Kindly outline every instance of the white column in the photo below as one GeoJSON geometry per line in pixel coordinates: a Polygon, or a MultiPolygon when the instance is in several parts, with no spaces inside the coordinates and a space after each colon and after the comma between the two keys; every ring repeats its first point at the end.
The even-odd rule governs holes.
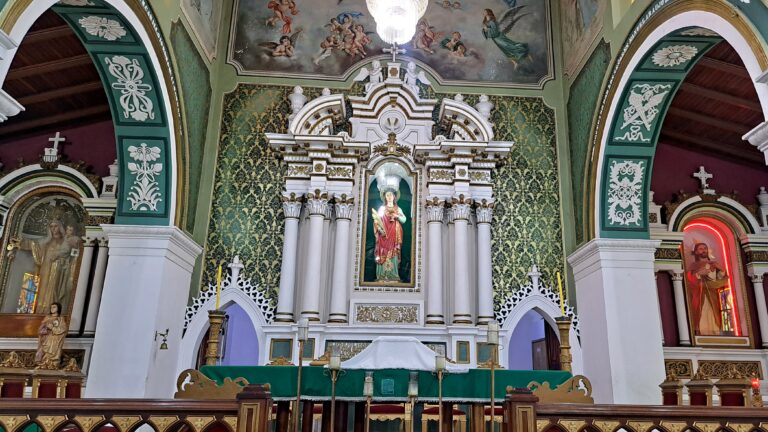
{"type": "Polygon", "coordinates": [[[98,239],[97,257],[93,280],[91,284],[91,292],[86,315],[86,322],[84,330],[84,335],[93,335],[96,330],[98,315],[99,313],[108,261],[108,239],[103,237],[98,239]]]}
{"type": "Polygon", "coordinates": [[[302,205],[300,199],[295,196],[295,194],[283,197],[283,208],[285,217],[284,226],[284,238],[280,282],[278,294],[278,303],[275,318],[275,322],[283,322],[290,323],[294,322],[294,306],[298,237],[298,227],[300,214],[302,205]]]}
{"type": "Polygon", "coordinates": [[[468,244],[468,228],[471,205],[471,199],[467,199],[463,196],[453,199],[451,210],[453,214],[454,226],[454,236],[455,240],[454,249],[454,255],[455,259],[454,266],[454,305],[453,324],[472,324],[469,285],[470,276],[468,266],[469,259],[468,244]]]}
{"type": "Polygon", "coordinates": [[[69,332],[70,335],[75,335],[79,333],[82,322],[85,304],[85,300],[89,285],[91,268],[95,239],[91,237],[83,237],[83,253],[78,274],[78,281],[70,319],[69,332]]]}
{"type": "Polygon", "coordinates": [[[426,324],[436,324],[441,325],[445,324],[443,292],[443,260],[442,227],[444,215],[445,201],[434,198],[431,200],[427,200],[426,208],[427,218],[428,240],[427,249],[427,268],[428,272],[427,287],[427,301],[426,324]]]}
{"type": "Polygon", "coordinates": [[[352,214],[354,206],[352,198],[346,198],[345,194],[344,197],[336,197],[335,201],[336,221],[336,232],[334,248],[334,257],[333,264],[331,302],[329,318],[328,323],[348,323],[348,308],[349,242],[349,234],[352,214]]]}
{"type": "Polygon", "coordinates": [[[661,323],[659,317],[659,305],[654,273],[654,252],[660,241],[642,240],[594,239],[582,246],[569,256],[568,260],[574,271],[580,325],[584,372],[593,384],[593,395],[596,403],[637,404],[658,404],[662,401],[658,386],[665,378],[661,323]]]}
{"type": "Polygon", "coordinates": [[[686,305],[686,301],[683,284],[683,272],[670,272],[673,286],[678,333],[679,343],[682,346],[690,346],[691,344],[686,305]]]}
{"type": "Polygon", "coordinates": [[[493,294],[491,244],[491,223],[494,204],[484,200],[476,206],[477,232],[477,249],[478,269],[477,273],[478,281],[478,314],[477,321],[478,325],[486,325],[489,321],[494,319],[493,302],[493,294]]]}
{"type": "Polygon", "coordinates": [[[323,230],[323,225],[328,204],[328,198],[327,193],[318,190],[313,193],[307,193],[307,206],[309,213],[309,222],[307,256],[306,260],[304,286],[301,295],[303,300],[301,316],[311,321],[320,321],[320,315],[319,309],[320,301],[321,273],[321,261],[323,230]]]}
{"type": "Polygon", "coordinates": [[[109,259],[100,311],[101,316],[95,338],[85,394],[86,398],[169,398],[174,394],[179,351],[181,344],[185,310],[188,299],[192,272],[195,260],[202,250],[187,234],[175,227],[160,227],[117,225],[101,225],[109,238],[109,259]],[[168,328],[167,349],[160,350],[161,338],[155,339],[156,332],[165,332],[168,328]]]}
{"type": "Polygon", "coordinates": [[[764,348],[768,348],[768,303],[767,305],[763,285],[763,274],[756,274],[751,276],[751,279],[755,295],[756,307],[758,314],[758,320],[762,338],[762,345],[764,348]]]}

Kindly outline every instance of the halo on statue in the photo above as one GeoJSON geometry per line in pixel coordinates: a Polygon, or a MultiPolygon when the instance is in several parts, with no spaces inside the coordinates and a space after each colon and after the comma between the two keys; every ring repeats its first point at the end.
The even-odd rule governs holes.
{"type": "Polygon", "coordinates": [[[387,187],[380,191],[380,195],[379,195],[383,203],[386,205],[386,192],[391,192],[393,193],[395,197],[394,202],[395,204],[399,201],[400,197],[400,193],[399,189],[396,189],[391,187],[387,187]]]}

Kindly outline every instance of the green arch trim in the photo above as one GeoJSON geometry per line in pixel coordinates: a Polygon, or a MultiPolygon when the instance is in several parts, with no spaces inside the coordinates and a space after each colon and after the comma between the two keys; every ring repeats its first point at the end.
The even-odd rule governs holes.
{"type": "MultiPolygon", "coordinates": [[[[696,27],[690,27],[671,32],[656,43],[629,74],[629,78],[618,100],[617,109],[607,125],[608,136],[606,141],[600,170],[601,180],[599,185],[601,201],[597,202],[598,211],[599,236],[605,238],[649,238],[648,203],[652,165],[660,129],[669,106],[686,75],[699,59],[713,46],[722,40],[720,36],[708,30],[696,27]],[[679,55],[671,55],[677,45],[690,48],[677,50],[679,55]]],[[[746,3],[741,0],[720,0],[740,12],[763,41],[768,40],[768,7],[763,1],[755,0],[746,3]]],[[[608,86],[615,79],[622,57],[627,54],[637,35],[652,18],[670,6],[682,3],[675,0],[656,0],[648,6],[626,40],[614,65],[608,86]]],[[[606,98],[610,90],[606,90],[602,104],[605,109],[606,98]]]]}
{"type": "Polygon", "coordinates": [[[73,6],[57,3],[52,9],[65,20],[77,35],[91,57],[101,78],[109,102],[115,129],[119,170],[119,182],[115,223],[146,225],[169,225],[171,220],[172,178],[174,170],[171,144],[172,122],[171,113],[166,112],[166,97],[160,89],[161,77],[157,76],[147,49],[136,31],[120,12],[102,0],[90,0],[86,6],[73,6]]]}
{"type": "Polygon", "coordinates": [[[99,198],[91,193],[90,189],[93,185],[84,183],[83,180],[71,174],[64,171],[52,170],[48,170],[41,168],[40,169],[28,172],[21,175],[5,185],[0,190],[0,194],[5,195],[15,188],[22,184],[38,178],[59,178],[70,182],[74,184],[84,192],[86,198],[99,198]]]}

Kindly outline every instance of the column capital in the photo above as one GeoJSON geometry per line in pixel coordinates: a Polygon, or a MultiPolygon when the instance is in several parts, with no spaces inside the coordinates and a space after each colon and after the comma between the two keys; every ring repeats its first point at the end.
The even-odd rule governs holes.
{"type": "Polygon", "coordinates": [[[758,284],[763,282],[764,275],[761,273],[759,274],[750,275],[750,278],[753,283],[758,284]]]}
{"type": "Polygon", "coordinates": [[[334,203],[336,215],[336,220],[351,220],[352,215],[354,206],[354,200],[352,197],[348,197],[345,193],[341,195],[334,195],[334,203]]]}
{"type": "Polygon", "coordinates": [[[426,200],[425,205],[427,212],[427,222],[437,222],[442,223],[444,218],[445,205],[445,201],[440,199],[437,197],[433,197],[426,200]]]}
{"type": "Polygon", "coordinates": [[[313,192],[306,193],[306,204],[310,215],[319,215],[325,217],[329,199],[327,192],[324,192],[318,189],[313,192]]]}
{"type": "Polygon", "coordinates": [[[195,242],[188,234],[176,227],[132,225],[106,225],[102,226],[107,238],[99,239],[99,246],[107,246],[107,241],[110,248],[110,257],[122,255],[134,255],[138,253],[143,256],[151,256],[162,254],[169,258],[178,260],[177,264],[193,268],[196,259],[202,251],[202,247],[195,242]]]}
{"type": "Polygon", "coordinates": [[[466,197],[462,193],[460,195],[452,198],[451,203],[451,211],[454,222],[457,220],[469,220],[471,210],[472,202],[473,202],[471,198],[466,197]]]}
{"type": "Polygon", "coordinates": [[[763,152],[766,158],[766,162],[768,163],[768,121],[764,121],[750,131],[743,135],[742,139],[747,141],[754,146],[760,151],[763,152]]]}
{"type": "Polygon", "coordinates": [[[495,204],[493,201],[483,199],[480,201],[475,203],[476,209],[476,217],[478,223],[491,223],[495,204]]]}
{"type": "Polygon", "coordinates": [[[293,191],[291,194],[283,193],[281,197],[285,218],[288,219],[292,218],[297,219],[300,217],[302,202],[301,196],[297,196],[293,191]]]}
{"type": "Polygon", "coordinates": [[[669,273],[673,282],[682,281],[683,279],[683,272],[681,271],[671,271],[669,273]]]}
{"type": "Polygon", "coordinates": [[[89,236],[85,235],[87,236],[82,236],[83,244],[84,247],[94,247],[96,244],[98,239],[97,237],[89,236]]]}

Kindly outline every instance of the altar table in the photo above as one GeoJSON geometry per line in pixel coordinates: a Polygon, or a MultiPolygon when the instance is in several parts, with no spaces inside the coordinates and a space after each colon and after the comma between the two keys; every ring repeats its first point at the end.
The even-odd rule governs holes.
{"type": "MultiPolygon", "coordinates": [[[[270,383],[273,400],[290,400],[296,397],[297,366],[203,366],[200,370],[204,375],[220,384],[226,378],[235,379],[239,377],[245,378],[251,384],[270,383]]],[[[471,369],[465,373],[444,373],[443,386],[443,398],[445,402],[486,402],[490,400],[490,369],[471,369]]],[[[566,371],[528,371],[499,369],[495,373],[495,399],[500,402],[505,398],[507,386],[518,388],[525,387],[532,381],[540,383],[548,382],[553,389],[571,378],[571,373],[566,371]]],[[[408,397],[407,391],[410,371],[402,369],[378,369],[373,371],[374,385],[374,401],[406,401],[408,397]]],[[[316,401],[329,400],[331,395],[331,381],[328,369],[321,366],[304,366],[302,370],[302,398],[316,401]]],[[[364,401],[363,386],[366,370],[343,370],[338,379],[336,389],[337,400],[356,401],[364,401]]],[[[419,401],[438,401],[438,382],[436,373],[424,371],[418,371],[419,401]]]]}

